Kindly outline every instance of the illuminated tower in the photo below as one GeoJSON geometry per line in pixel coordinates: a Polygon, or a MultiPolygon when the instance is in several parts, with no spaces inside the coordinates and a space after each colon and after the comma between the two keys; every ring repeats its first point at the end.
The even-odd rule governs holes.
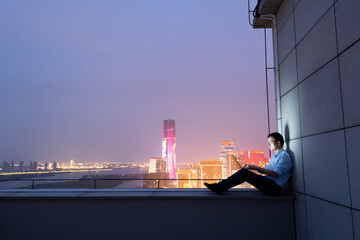
{"type": "Polygon", "coordinates": [[[169,174],[169,178],[172,179],[176,179],[176,148],[175,127],[175,120],[164,120],[163,129],[162,151],[162,158],[166,159],[167,165],[167,171],[169,174]]]}
{"type": "Polygon", "coordinates": [[[223,172],[222,176],[223,178],[227,178],[229,175],[229,167],[227,159],[228,159],[227,154],[227,153],[236,151],[235,150],[235,145],[234,141],[222,141],[220,147],[220,159],[223,163],[223,172]]]}

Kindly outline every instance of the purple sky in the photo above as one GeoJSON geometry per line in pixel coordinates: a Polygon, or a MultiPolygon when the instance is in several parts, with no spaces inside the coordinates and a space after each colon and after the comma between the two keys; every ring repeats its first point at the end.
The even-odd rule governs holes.
{"type": "Polygon", "coordinates": [[[235,140],[237,150],[267,150],[266,136],[267,132],[264,60],[264,45],[263,30],[255,30],[248,24],[247,1],[231,0],[190,0],[186,1],[164,0],[75,0],[42,0],[2,0],[0,6],[0,161],[50,161],[67,162],[73,159],[77,162],[100,161],[145,162],[150,158],[161,155],[162,125],[165,119],[176,119],[177,147],[177,162],[192,161],[198,163],[200,159],[218,158],[220,141],[235,140]]]}

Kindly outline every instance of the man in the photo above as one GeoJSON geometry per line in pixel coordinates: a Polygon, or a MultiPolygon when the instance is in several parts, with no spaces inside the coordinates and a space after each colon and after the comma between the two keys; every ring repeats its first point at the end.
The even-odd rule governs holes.
{"type": "Polygon", "coordinates": [[[265,194],[270,195],[280,195],[285,187],[285,186],[291,175],[292,160],[289,154],[283,149],[284,141],[283,136],[279,133],[275,132],[268,135],[268,145],[270,150],[275,153],[272,155],[268,164],[265,168],[253,165],[246,165],[240,170],[228,178],[224,180],[214,184],[204,183],[204,185],[212,191],[218,194],[222,194],[229,189],[246,181],[254,186],[259,190],[265,194]],[[267,175],[263,176],[248,170],[255,170],[258,172],[267,175]]]}

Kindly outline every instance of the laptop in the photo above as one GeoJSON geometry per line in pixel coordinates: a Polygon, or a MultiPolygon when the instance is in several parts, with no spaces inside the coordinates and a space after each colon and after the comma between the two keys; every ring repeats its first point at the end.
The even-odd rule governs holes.
{"type": "Polygon", "coordinates": [[[241,169],[243,168],[241,164],[237,161],[236,157],[232,154],[229,154],[232,160],[235,164],[237,166],[241,169]]]}

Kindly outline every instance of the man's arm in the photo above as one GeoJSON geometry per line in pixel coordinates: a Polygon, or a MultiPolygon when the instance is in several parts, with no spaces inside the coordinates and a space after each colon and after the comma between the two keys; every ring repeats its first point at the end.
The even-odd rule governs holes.
{"type": "Polygon", "coordinates": [[[275,172],[271,170],[265,169],[258,166],[252,165],[246,165],[245,164],[244,169],[255,170],[259,172],[260,173],[266,174],[270,176],[276,178],[280,176],[275,172]]]}

